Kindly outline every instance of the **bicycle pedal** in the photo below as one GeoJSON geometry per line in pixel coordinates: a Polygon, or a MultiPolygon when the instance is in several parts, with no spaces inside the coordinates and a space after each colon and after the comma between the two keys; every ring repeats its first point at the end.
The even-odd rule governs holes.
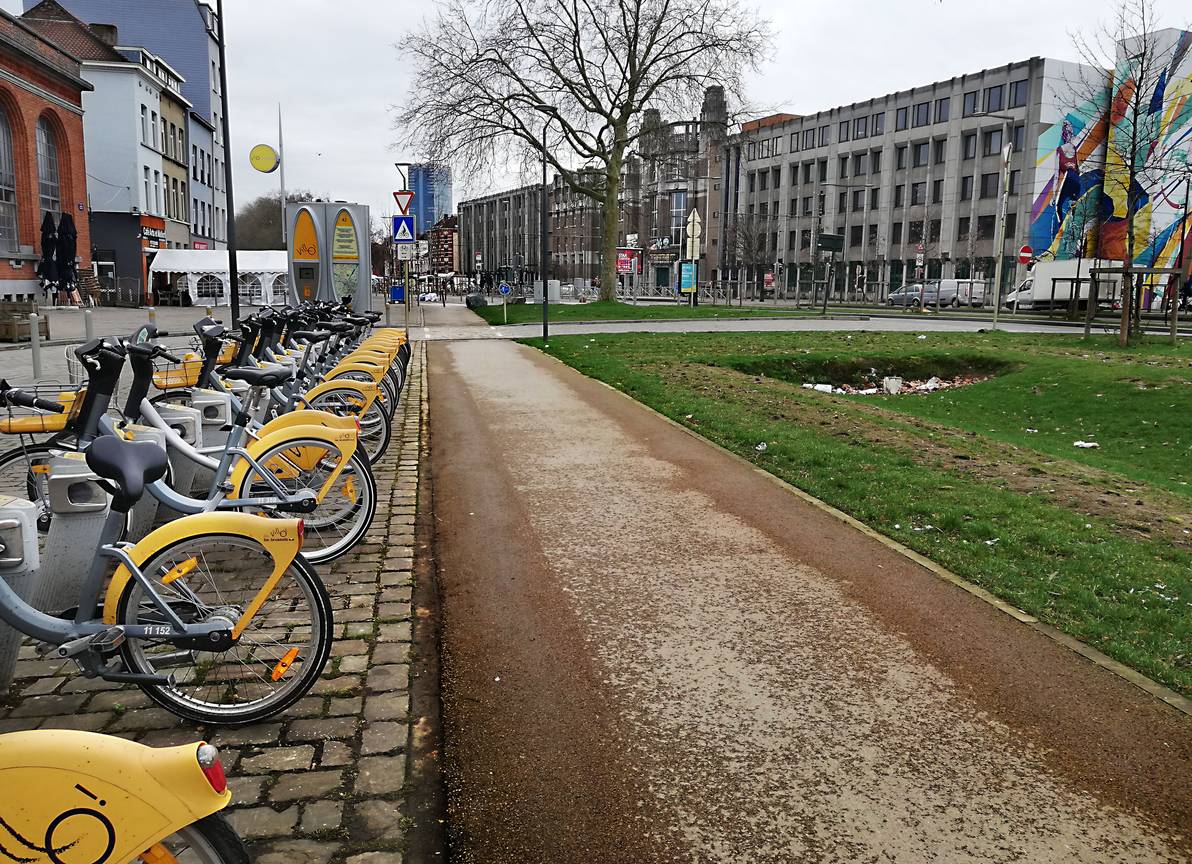
{"type": "Polygon", "coordinates": [[[55,651],[56,656],[62,658],[71,658],[88,651],[103,652],[112,651],[123,643],[125,636],[123,626],[113,626],[97,633],[71,640],[58,646],[55,651]]]}

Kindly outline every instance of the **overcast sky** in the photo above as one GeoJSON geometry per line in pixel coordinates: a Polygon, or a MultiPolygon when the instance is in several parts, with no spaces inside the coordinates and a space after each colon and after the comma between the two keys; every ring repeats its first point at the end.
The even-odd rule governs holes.
{"type": "MultiPolygon", "coordinates": [[[[257,142],[276,144],[278,103],[284,109],[287,185],[325,196],[369,204],[375,217],[393,212],[391,190],[399,188],[393,162],[406,157],[392,150],[390,106],[399,100],[411,81],[394,48],[431,5],[413,0],[226,0],[231,131],[238,205],[277,187],[277,175],[261,175],[248,166],[247,151],[257,142]]],[[[1069,32],[1074,28],[1092,29],[1109,15],[1117,0],[1091,0],[1061,5],[1029,0],[896,0],[771,0],[759,6],[773,23],[774,52],[751,83],[751,100],[768,109],[808,113],[1036,55],[1078,60],[1069,32]]],[[[1170,26],[1187,26],[1187,14],[1175,0],[1155,0],[1161,21],[1170,26]]],[[[465,188],[457,165],[456,198],[481,194],[487,189],[465,188]]],[[[5,9],[20,14],[20,0],[0,0],[5,9]]]]}

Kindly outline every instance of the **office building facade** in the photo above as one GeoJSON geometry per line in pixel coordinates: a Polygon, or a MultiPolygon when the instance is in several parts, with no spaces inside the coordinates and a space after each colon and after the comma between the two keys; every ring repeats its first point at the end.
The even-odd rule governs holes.
{"type": "Polygon", "coordinates": [[[415,217],[417,230],[420,235],[427,232],[443,217],[454,213],[454,209],[451,168],[434,162],[409,165],[409,187],[415,194],[410,211],[415,217]]]}

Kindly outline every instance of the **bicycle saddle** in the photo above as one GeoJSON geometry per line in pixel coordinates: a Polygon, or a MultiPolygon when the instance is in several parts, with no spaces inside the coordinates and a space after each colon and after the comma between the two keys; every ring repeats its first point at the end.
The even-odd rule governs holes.
{"type": "Polygon", "coordinates": [[[382,313],[373,311],[368,311],[363,313],[362,312],[362,317],[369,319],[372,323],[376,323],[383,317],[382,313]]]}
{"type": "Polygon", "coordinates": [[[276,387],[289,380],[293,372],[287,368],[276,369],[270,368],[243,367],[229,369],[220,373],[223,378],[231,380],[239,380],[244,381],[253,387],[276,387]]]}
{"type": "Polygon", "coordinates": [[[326,330],[335,333],[345,333],[350,332],[356,328],[348,323],[332,321],[319,321],[316,326],[321,330],[326,330]]]}
{"type": "Polygon", "coordinates": [[[328,331],[324,330],[313,331],[307,330],[300,330],[292,333],[292,338],[299,339],[312,343],[317,343],[325,341],[330,338],[332,334],[328,331]]]}
{"type": "Polygon", "coordinates": [[[127,441],[114,435],[103,435],[95,440],[86,450],[86,463],[95,474],[113,483],[116,489],[112,508],[120,512],[126,512],[144,493],[145,485],[165,476],[169,464],[165,449],[151,442],[127,441]]]}

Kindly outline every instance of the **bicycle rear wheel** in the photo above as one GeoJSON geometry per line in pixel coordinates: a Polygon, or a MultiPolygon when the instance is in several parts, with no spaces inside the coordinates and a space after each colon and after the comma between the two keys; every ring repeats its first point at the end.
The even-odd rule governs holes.
{"type": "MultiPolygon", "coordinates": [[[[317,680],[326,663],[331,648],[333,613],[327,591],[307,561],[300,555],[294,559],[234,644],[224,652],[180,649],[167,640],[127,640],[120,649],[130,672],[153,675],[174,675],[171,685],[146,685],[141,688],[155,702],[180,717],[213,724],[241,725],[276,715],[302,697],[317,680]]],[[[183,539],[158,553],[141,567],[159,594],[186,623],[200,623],[218,615],[236,622],[260,591],[274,564],[265,549],[257,542],[241,536],[209,534],[183,539]]],[[[129,582],[118,603],[118,621],[124,625],[169,623],[135,580],[129,582]]]]}
{"type": "Polygon", "coordinates": [[[173,861],[179,864],[248,864],[250,858],[242,840],[223,815],[217,812],[179,830],[152,847],[136,859],[143,864],[159,864],[164,861],[173,861]]]}
{"type": "Polygon", "coordinates": [[[371,464],[375,464],[385,452],[389,444],[391,435],[391,424],[384,409],[376,399],[365,412],[359,411],[364,399],[359,392],[345,387],[341,389],[326,390],[310,401],[311,409],[328,411],[340,416],[357,416],[360,424],[358,446],[363,447],[371,464]]]}

